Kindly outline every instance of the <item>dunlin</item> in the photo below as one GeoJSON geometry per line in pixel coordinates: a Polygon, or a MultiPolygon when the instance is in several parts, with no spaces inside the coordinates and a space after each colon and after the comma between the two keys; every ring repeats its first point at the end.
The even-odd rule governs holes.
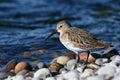
{"type": "Polygon", "coordinates": [[[55,31],[50,35],[49,35],[47,39],[51,37],[54,33],[59,32],[60,34],[59,38],[62,44],[68,49],[74,52],[78,55],[82,52],[85,51],[89,52],[94,50],[102,48],[107,48],[111,46],[107,44],[106,44],[100,40],[96,39],[94,36],[87,32],[81,29],[74,27],[71,26],[71,24],[63,20],[64,21],[60,21],[57,25],[57,27],[55,31]]]}

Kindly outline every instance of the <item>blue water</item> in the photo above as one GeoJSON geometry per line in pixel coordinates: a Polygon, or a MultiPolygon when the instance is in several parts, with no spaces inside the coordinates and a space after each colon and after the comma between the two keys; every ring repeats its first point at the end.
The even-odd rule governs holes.
{"type": "Polygon", "coordinates": [[[61,20],[65,20],[69,21],[72,25],[80,28],[86,30],[91,33],[99,39],[101,39],[105,42],[109,44],[111,44],[115,46],[117,50],[120,50],[120,1],[118,0],[68,0],[1,0],[0,3],[0,66],[4,65],[10,60],[16,58],[21,58],[20,61],[25,60],[29,61],[40,60],[46,62],[50,62],[53,58],[58,56],[64,54],[66,50],[59,41],[58,36],[58,34],[54,36],[46,42],[46,41],[43,40],[49,35],[51,31],[55,29],[57,22],[61,20]],[[43,52],[37,52],[33,52],[38,50],[43,50],[43,52]],[[26,53],[32,55],[30,56],[25,57],[26,53]]]}

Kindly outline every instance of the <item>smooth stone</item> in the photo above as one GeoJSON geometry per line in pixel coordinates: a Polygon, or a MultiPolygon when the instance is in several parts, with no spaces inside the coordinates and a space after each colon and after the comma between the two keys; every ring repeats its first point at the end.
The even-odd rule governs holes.
{"type": "Polygon", "coordinates": [[[34,78],[41,78],[45,79],[46,77],[51,76],[51,74],[50,70],[46,68],[44,68],[37,70],[34,74],[34,78]]]}
{"type": "Polygon", "coordinates": [[[45,67],[45,64],[41,62],[37,64],[37,67],[40,69],[45,67]]]}
{"type": "Polygon", "coordinates": [[[93,69],[96,70],[100,68],[98,65],[94,64],[89,64],[88,67],[93,69]]]}
{"type": "Polygon", "coordinates": [[[6,77],[8,76],[7,72],[0,72],[0,79],[8,78],[6,77]]]}
{"type": "Polygon", "coordinates": [[[95,64],[100,65],[100,66],[104,64],[102,60],[103,59],[96,59],[95,64]]]}
{"type": "Polygon", "coordinates": [[[87,78],[88,77],[94,75],[94,73],[92,72],[83,72],[80,76],[80,80],[86,80],[87,78]]]}
{"type": "Polygon", "coordinates": [[[119,66],[120,64],[120,56],[117,55],[113,61],[112,59],[112,63],[113,63],[117,66],[119,66]]]}
{"type": "Polygon", "coordinates": [[[14,59],[10,61],[4,66],[4,71],[8,72],[15,68],[16,64],[17,66],[17,61],[18,60],[14,59]]]}
{"type": "Polygon", "coordinates": [[[45,79],[39,78],[32,78],[32,80],[43,80],[45,79]]]}
{"type": "Polygon", "coordinates": [[[77,61],[74,59],[72,59],[68,61],[66,66],[67,70],[73,70],[77,65],[77,61]]]}
{"type": "Polygon", "coordinates": [[[17,75],[23,75],[24,76],[28,71],[29,70],[25,70],[25,69],[21,71],[16,74],[17,75]]]}
{"type": "Polygon", "coordinates": [[[83,71],[86,72],[94,72],[94,70],[90,68],[87,68],[83,71]]]}
{"type": "Polygon", "coordinates": [[[83,52],[79,55],[79,59],[84,62],[88,61],[87,60],[88,54],[87,52],[83,52]]]}
{"type": "Polygon", "coordinates": [[[32,68],[30,64],[26,62],[22,62],[18,63],[15,67],[15,74],[16,74],[21,71],[25,69],[28,70],[32,70],[32,68]]]}
{"type": "Polygon", "coordinates": [[[50,64],[55,63],[57,63],[57,58],[54,58],[50,63],[50,64]]]}
{"type": "Polygon", "coordinates": [[[98,75],[103,75],[107,77],[108,78],[113,77],[116,72],[116,68],[112,66],[108,66],[110,65],[102,67],[97,71],[98,75]]]}
{"type": "Polygon", "coordinates": [[[48,77],[44,80],[57,80],[53,77],[48,77]]]}
{"type": "Polygon", "coordinates": [[[68,64],[66,63],[71,59],[69,57],[65,56],[61,56],[57,58],[57,63],[64,65],[68,64]]]}
{"type": "Polygon", "coordinates": [[[90,53],[89,55],[88,62],[90,63],[94,63],[96,61],[96,57],[95,59],[90,53]]]}
{"type": "Polygon", "coordinates": [[[50,71],[53,72],[58,72],[61,68],[65,67],[64,66],[58,63],[52,63],[49,68],[50,71]]]}
{"type": "Polygon", "coordinates": [[[5,80],[25,80],[25,78],[21,75],[18,75],[14,76],[9,78],[9,77],[5,80]]]}
{"type": "Polygon", "coordinates": [[[75,59],[76,57],[77,56],[73,53],[69,52],[64,55],[65,56],[66,56],[70,58],[71,59],[75,59]]]}
{"type": "Polygon", "coordinates": [[[115,74],[113,79],[111,80],[120,80],[120,72],[119,72],[115,74]]]}
{"type": "Polygon", "coordinates": [[[79,80],[79,72],[76,70],[72,70],[70,71],[64,75],[64,79],[67,80],[79,80]]]}
{"type": "Polygon", "coordinates": [[[108,61],[108,58],[102,58],[102,62],[104,63],[108,63],[109,59],[108,61]]]}
{"type": "Polygon", "coordinates": [[[65,68],[61,68],[59,71],[59,73],[64,74],[68,72],[69,71],[65,68]]]}
{"type": "Polygon", "coordinates": [[[33,77],[33,76],[35,72],[33,71],[31,71],[27,73],[26,72],[25,77],[33,77]]]}
{"type": "Polygon", "coordinates": [[[102,76],[91,76],[86,79],[87,80],[104,80],[106,79],[102,76]]]}

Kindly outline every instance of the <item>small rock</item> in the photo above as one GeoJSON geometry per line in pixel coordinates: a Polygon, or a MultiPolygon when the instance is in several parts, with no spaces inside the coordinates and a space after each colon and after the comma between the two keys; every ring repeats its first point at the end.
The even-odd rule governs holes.
{"type": "Polygon", "coordinates": [[[49,77],[44,80],[57,80],[53,77],[49,77]]]}
{"type": "Polygon", "coordinates": [[[37,67],[40,69],[45,67],[45,64],[41,62],[37,64],[37,67]]]}
{"type": "Polygon", "coordinates": [[[88,54],[87,52],[82,52],[79,56],[80,60],[84,62],[88,61],[87,60],[88,54]]]}
{"type": "Polygon", "coordinates": [[[90,63],[94,63],[96,61],[96,57],[95,59],[90,53],[89,55],[88,62],[90,63]]]}
{"type": "Polygon", "coordinates": [[[80,80],[86,80],[87,78],[88,77],[94,75],[94,73],[90,72],[83,72],[80,76],[80,80]]]}
{"type": "Polygon", "coordinates": [[[21,75],[18,75],[14,76],[9,78],[9,77],[5,80],[25,80],[25,78],[21,75]]]}
{"type": "Polygon", "coordinates": [[[3,80],[8,77],[8,76],[7,72],[0,72],[0,79],[3,80]]]}
{"type": "Polygon", "coordinates": [[[102,67],[97,71],[98,75],[103,75],[107,77],[108,78],[113,77],[116,72],[116,68],[112,66],[105,66],[103,67],[102,67]]]}
{"type": "Polygon", "coordinates": [[[64,65],[68,64],[66,63],[71,59],[69,57],[65,56],[61,56],[57,58],[57,63],[64,65]]]}
{"type": "Polygon", "coordinates": [[[75,59],[76,57],[76,55],[70,52],[67,53],[63,56],[66,56],[70,58],[71,59],[75,59]]]}
{"type": "Polygon", "coordinates": [[[4,71],[8,72],[15,68],[16,64],[17,66],[17,61],[18,60],[14,59],[10,61],[5,65],[4,70],[4,71]]]}
{"type": "Polygon", "coordinates": [[[64,75],[64,79],[67,80],[79,80],[79,74],[77,70],[74,70],[70,71],[64,75]]]}
{"type": "Polygon", "coordinates": [[[51,72],[57,72],[64,66],[58,63],[52,63],[49,68],[51,72]]]}
{"type": "Polygon", "coordinates": [[[104,80],[106,79],[102,76],[91,76],[86,79],[88,80],[104,80]]]}
{"type": "Polygon", "coordinates": [[[83,71],[86,72],[94,72],[94,70],[90,68],[87,68],[83,71]]]}
{"type": "Polygon", "coordinates": [[[68,61],[66,66],[67,70],[72,70],[76,67],[77,63],[78,62],[74,59],[72,59],[68,61]]]}
{"type": "Polygon", "coordinates": [[[15,67],[15,72],[16,74],[21,71],[25,69],[28,70],[32,70],[32,68],[30,64],[26,62],[22,62],[18,63],[15,67]]]}
{"type": "Polygon", "coordinates": [[[104,64],[103,63],[102,59],[96,59],[95,64],[100,65],[100,66],[104,64]]]}
{"type": "Polygon", "coordinates": [[[31,62],[33,63],[31,64],[34,69],[40,61],[36,60],[38,61],[31,62]]]}
{"type": "Polygon", "coordinates": [[[109,59],[108,61],[108,58],[102,58],[102,62],[104,63],[108,63],[109,59]]]}
{"type": "Polygon", "coordinates": [[[23,75],[24,76],[28,71],[29,70],[25,70],[25,69],[17,73],[17,75],[23,75]]]}
{"type": "Polygon", "coordinates": [[[50,70],[46,68],[44,68],[37,70],[34,74],[34,78],[40,78],[45,79],[46,77],[51,76],[50,70]]]}
{"type": "Polygon", "coordinates": [[[66,68],[61,68],[59,71],[59,73],[64,74],[68,72],[66,68]]]}

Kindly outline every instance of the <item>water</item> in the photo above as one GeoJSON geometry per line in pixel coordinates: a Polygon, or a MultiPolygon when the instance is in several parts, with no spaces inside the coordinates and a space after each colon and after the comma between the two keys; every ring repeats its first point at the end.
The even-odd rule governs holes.
{"type": "Polygon", "coordinates": [[[99,39],[101,39],[105,42],[113,45],[118,49],[116,50],[120,50],[120,21],[120,1],[118,0],[117,1],[113,0],[78,0],[28,0],[1,0],[0,3],[0,66],[4,65],[10,60],[16,58],[21,58],[20,61],[25,60],[29,61],[40,60],[46,62],[50,62],[53,58],[65,53],[66,49],[62,46],[58,39],[58,35],[53,36],[53,37],[46,42],[44,40],[50,33],[51,31],[55,29],[56,25],[57,22],[64,19],[68,21],[73,25],[80,28],[88,31],[94,35],[99,39]],[[39,53],[37,52],[34,53],[35,50],[39,50],[44,51],[39,53]],[[29,53],[29,57],[25,57],[26,53],[28,55],[29,53]],[[28,51],[27,53],[24,52],[28,51]],[[33,53],[30,54],[31,53],[29,51],[33,53]]]}

